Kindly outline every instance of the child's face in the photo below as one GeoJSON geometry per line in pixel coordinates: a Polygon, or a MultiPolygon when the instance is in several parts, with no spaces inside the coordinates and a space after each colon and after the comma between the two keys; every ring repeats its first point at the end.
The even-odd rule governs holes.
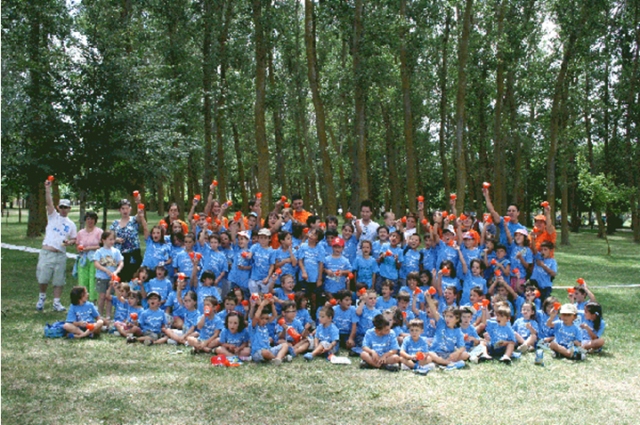
{"type": "Polygon", "coordinates": [[[385,214],[385,218],[384,221],[387,227],[392,227],[395,220],[395,215],[393,212],[389,212],[385,214]]]}
{"type": "Polygon", "coordinates": [[[416,219],[413,217],[407,217],[406,224],[406,228],[408,229],[412,229],[416,227],[416,219]]]}
{"type": "Polygon", "coordinates": [[[534,301],[536,297],[535,294],[535,289],[534,289],[530,287],[525,289],[525,298],[529,301],[534,301]]]}
{"type": "Polygon", "coordinates": [[[508,294],[508,291],[504,284],[501,284],[501,285],[497,287],[497,293],[502,296],[506,298],[508,294]]]}
{"type": "Polygon", "coordinates": [[[342,230],[342,235],[343,239],[348,240],[350,239],[353,234],[353,231],[350,226],[344,226],[342,230]]]}
{"type": "Polygon", "coordinates": [[[499,259],[501,259],[505,257],[506,253],[506,251],[502,249],[498,249],[496,252],[496,257],[499,259]]]}
{"type": "Polygon", "coordinates": [[[386,286],[382,286],[381,291],[383,297],[387,297],[391,295],[392,290],[387,286],[385,285],[386,286]]]}
{"type": "Polygon", "coordinates": [[[372,308],[375,306],[376,302],[376,295],[374,294],[367,294],[366,299],[366,305],[368,308],[372,308]]]}
{"type": "Polygon", "coordinates": [[[309,242],[315,243],[318,241],[318,237],[315,231],[316,230],[310,230],[307,235],[307,238],[309,242]]]}
{"type": "Polygon", "coordinates": [[[238,246],[243,249],[247,247],[248,245],[248,238],[241,236],[239,236],[237,240],[238,240],[238,246]]]}
{"type": "Polygon", "coordinates": [[[444,231],[442,238],[444,242],[448,244],[452,239],[453,241],[454,234],[449,231],[445,232],[444,231]]]}
{"type": "Polygon", "coordinates": [[[384,336],[389,334],[391,329],[389,324],[381,329],[375,329],[376,334],[379,336],[384,336]]]}
{"type": "Polygon", "coordinates": [[[225,310],[228,312],[230,312],[234,310],[236,306],[236,303],[233,301],[228,299],[224,301],[225,310]]]}
{"type": "Polygon", "coordinates": [[[223,233],[223,234],[220,235],[220,245],[223,247],[228,248],[230,245],[230,240],[228,235],[223,233]]]}
{"type": "Polygon", "coordinates": [[[268,245],[269,239],[270,238],[265,235],[259,235],[258,237],[258,241],[261,246],[261,247],[266,248],[268,245]]]}
{"type": "Polygon", "coordinates": [[[327,222],[327,227],[328,231],[329,229],[333,230],[337,230],[338,226],[338,222],[334,220],[331,220],[327,222]]]}
{"type": "Polygon", "coordinates": [[[366,244],[363,244],[361,249],[362,249],[363,256],[369,256],[371,252],[371,245],[368,243],[364,243],[366,244]]]}
{"type": "Polygon", "coordinates": [[[421,336],[423,330],[418,326],[413,326],[409,328],[409,332],[412,339],[412,340],[417,341],[418,341],[421,336]]]}
{"type": "Polygon", "coordinates": [[[451,312],[447,312],[444,316],[446,325],[450,328],[454,328],[457,324],[458,320],[455,315],[451,312]]]}
{"type": "Polygon", "coordinates": [[[586,295],[579,290],[575,290],[574,295],[573,293],[575,302],[581,303],[582,301],[583,303],[586,298],[586,295]]]}
{"type": "Polygon", "coordinates": [[[320,312],[319,316],[319,320],[321,324],[325,326],[332,322],[331,321],[331,320],[324,312],[320,312]]]}
{"type": "Polygon", "coordinates": [[[409,245],[411,249],[415,249],[419,246],[420,240],[418,236],[414,235],[413,235],[409,238],[408,245],[409,245]]]}
{"type": "Polygon", "coordinates": [[[292,278],[288,278],[281,282],[282,287],[287,291],[291,292],[293,289],[295,285],[294,286],[294,281],[292,278]]]}
{"type": "Polygon", "coordinates": [[[136,307],[137,305],[137,299],[135,296],[131,295],[127,298],[128,305],[132,307],[136,307]]]}
{"type": "Polygon", "coordinates": [[[210,248],[215,251],[218,250],[219,244],[219,243],[218,239],[214,238],[211,238],[209,241],[210,248]]]}
{"type": "Polygon", "coordinates": [[[471,291],[470,294],[470,301],[472,305],[480,301],[481,297],[474,291],[471,291]]]}
{"type": "Polygon", "coordinates": [[[352,304],[352,298],[349,296],[347,296],[340,301],[340,306],[343,310],[347,310],[352,304]]]}
{"type": "Polygon", "coordinates": [[[154,228],[153,230],[152,228],[152,233],[151,235],[154,242],[159,242],[161,238],[161,233],[160,229],[156,228],[154,228]]]}
{"type": "Polygon", "coordinates": [[[203,286],[205,286],[209,287],[213,285],[214,281],[214,279],[208,277],[202,280],[204,281],[202,282],[203,286]]]}
{"type": "Polygon", "coordinates": [[[144,282],[145,281],[148,279],[148,274],[146,270],[143,270],[139,272],[138,276],[139,280],[144,282]]]}
{"type": "Polygon", "coordinates": [[[233,292],[238,300],[243,300],[244,298],[244,296],[242,290],[239,288],[235,288],[233,292]]]}
{"type": "Polygon", "coordinates": [[[430,236],[425,236],[424,241],[425,245],[426,246],[424,247],[428,249],[432,247],[432,240],[430,236]]]}
{"type": "Polygon", "coordinates": [[[333,256],[336,257],[340,257],[342,254],[344,248],[340,246],[333,246],[332,248],[333,252],[333,256]]]}
{"type": "Polygon", "coordinates": [[[453,291],[449,288],[445,290],[444,295],[445,299],[447,302],[447,304],[451,304],[454,300],[455,299],[455,295],[453,291]]]}
{"type": "Polygon", "coordinates": [[[584,315],[585,319],[591,321],[595,320],[596,316],[597,315],[588,311],[590,310],[586,309],[584,311],[584,315]]]}
{"type": "Polygon", "coordinates": [[[109,236],[103,241],[103,245],[109,247],[113,246],[115,242],[115,238],[114,234],[112,234],[109,236]]]}
{"type": "Polygon", "coordinates": [[[561,320],[565,326],[569,326],[572,325],[575,319],[575,315],[571,314],[568,314],[564,313],[566,314],[561,314],[560,317],[561,320]]]}
{"type": "Polygon", "coordinates": [[[236,316],[229,316],[228,319],[228,327],[229,331],[233,333],[237,333],[239,328],[239,318],[236,316]]]}
{"type": "Polygon", "coordinates": [[[183,303],[184,301],[185,308],[187,308],[187,310],[191,311],[196,308],[195,307],[197,303],[196,301],[189,296],[188,296],[186,297],[185,297],[183,303]]]}
{"type": "Polygon", "coordinates": [[[160,303],[160,299],[158,297],[154,296],[147,300],[149,308],[152,310],[156,310],[158,307],[160,303]]]}
{"type": "Polygon", "coordinates": [[[270,227],[274,227],[278,220],[278,217],[274,215],[270,215],[268,219],[269,228],[270,227]]]}
{"type": "Polygon", "coordinates": [[[289,234],[287,234],[283,240],[281,242],[281,246],[285,249],[287,249],[291,246],[292,242],[292,236],[289,234]]]}
{"type": "Polygon", "coordinates": [[[474,261],[471,267],[472,274],[475,276],[479,276],[481,273],[481,268],[479,262],[475,261],[474,261]]]}
{"type": "Polygon", "coordinates": [[[247,220],[247,222],[249,229],[253,229],[255,227],[257,219],[253,216],[249,216],[247,220]]]}
{"type": "Polygon", "coordinates": [[[526,304],[524,304],[521,309],[522,316],[526,319],[528,320],[531,319],[533,313],[530,305],[526,304]]]}
{"type": "Polygon", "coordinates": [[[296,306],[289,306],[284,312],[284,317],[287,323],[291,323],[296,317],[297,311],[295,307],[296,306]]]}
{"type": "Polygon", "coordinates": [[[489,252],[492,252],[494,249],[494,242],[491,240],[487,240],[486,242],[485,240],[485,245],[489,252]]]}
{"type": "Polygon", "coordinates": [[[540,251],[542,256],[546,259],[550,257],[551,253],[551,251],[548,247],[544,246],[543,246],[540,251]]]}
{"type": "Polygon", "coordinates": [[[520,233],[516,233],[515,236],[515,241],[517,245],[522,246],[524,241],[524,235],[520,233]]]}
{"type": "Polygon", "coordinates": [[[164,267],[160,267],[156,268],[156,277],[159,279],[163,279],[166,275],[166,271],[164,267]]]}
{"type": "Polygon", "coordinates": [[[213,316],[216,310],[216,308],[211,302],[207,301],[205,301],[204,304],[205,307],[209,307],[209,308],[211,312],[211,316],[213,316]]]}
{"type": "Polygon", "coordinates": [[[308,304],[308,299],[306,298],[302,298],[300,301],[300,309],[306,309],[308,304]]]}
{"type": "Polygon", "coordinates": [[[397,302],[397,306],[400,311],[405,311],[408,307],[409,302],[405,300],[398,300],[397,302]]]}
{"type": "Polygon", "coordinates": [[[461,316],[461,326],[466,329],[470,324],[472,317],[471,313],[467,312],[463,312],[461,316]]]}
{"type": "Polygon", "coordinates": [[[503,315],[497,315],[496,318],[496,320],[500,326],[505,326],[509,320],[510,319],[509,316],[503,315]]]}
{"type": "Polygon", "coordinates": [[[424,273],[420,275],[420,280],[422,284],[422,286],[424,286],[428,285],[429,281],[429,278],[427,274],[425,273],[424,273]]]}
{"type": "Polygon", "coordinates": [[[395,246],[399,244],[400,240],[400,239],[399,235],[395,232],[393,232],[389,237],[390,242],[392,246],[395,246]]]}
{"type": "Polygon", "coordinates": [[[471,249],[475,247],[475,240],[472,238],[465,238],[463,242],[464,242],[464,244],[467,249],[471,249]]]}
{"type": "Polygon", "coordinates": [[[382,229],[378,231],[378,239],[381,241],[385,241],[389,239],[389,234],[386,228],[380,228],[382,229]]]}
{"type": "Polygon", "coordinates": [[[287,222],[292,219],[291,215],[288,210],[284,210],[286,211],[283,211],[283,219],[286,223],[287,222]]]}
{"type": "Polygon", "coordinates": [[[266,326],[267,322],[268,323],[270,316],[267,314],[262,314],[260,317],[259,322],[259,326],[266,326]]]}
{"type": "Polygon", "coordinates": [[[414,279],[407,279],[407,285],[410,289],[414,290],[416,287],[418,282],[414,279]]]}
{"type": "Polygon", "coordinates": [[[195,243],[193,238],[189,237],[187,238],[185,238],[184,246],[187,251],[189,252],[193,250],[193,247],[195,243]]]}

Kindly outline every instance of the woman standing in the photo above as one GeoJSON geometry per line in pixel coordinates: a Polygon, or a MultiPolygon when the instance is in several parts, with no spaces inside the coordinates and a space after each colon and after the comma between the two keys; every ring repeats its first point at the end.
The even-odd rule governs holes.
{"type": "Polygon", "coordinates": [[[126,282],[130,281],[133,275],[140,265],[142,261],[139,238],[139,216],[134,217],[130,217],[131,205],[128,199],[122,199],[119,203],[120,219],[113,222],[110,228],[116,235],[116,241],[115,246],[122,254],[124,258],[124,266],[120,274],[121,279],[126,282]]]}
{"type": "Polygon", "coordinates": [[[85,228],[79,231],[77,236],[76,245],[79,257],[77,269],[78,277],[78,284],[85,287],[89,294],[89,301],[96,302],[98,298],[98,294],[95,287],[95,277],[94,254],[100,247],[100,240],[103,230],[96,225],[99,216],[94,212],[90,211],[85,214],[85,228]]]}

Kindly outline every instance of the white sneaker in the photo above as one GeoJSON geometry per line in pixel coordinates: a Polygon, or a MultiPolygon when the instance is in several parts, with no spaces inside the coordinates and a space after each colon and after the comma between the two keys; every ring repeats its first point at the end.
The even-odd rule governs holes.
{"type": "Polygon", "coordinates": [[[521,344],[517,349],[517,351],[521,353],[525,353],[529,351],[529,346],[526,344],[521,344]]]}
{"type": "Polygon", "coordinates": [[[291,355],[287,354],[284,358],[283,361],[286,362],[292,362],[293,358],[291,355]]]}
{"type": "Polygon", "coordinates": [[[36,305],[36,310],[41,311],[43,311],[44,306],[46,298],[40,298],[36,305]]]}
{"type": "Polygon", "coordinates": [[[178,342],[172,339],[168,339],[167,343],[170,345],[178,345],[178,342]]]}
{"type": "Polygon", "coordinates": [[[469,361],[474,364],[478,364],[479,360],[479,357],[476,355],[472,355],[469,357],[469,361]]]}
{"type": "MultiPolygon", "coordinates": [[[[53,309],[58,312],[62,312],[66,311],[66,309],[62,304],[58,303],[54,303],[53,305],[53,309]]],[[[43,303],[44,305],[44,300],[43,303]]]]}

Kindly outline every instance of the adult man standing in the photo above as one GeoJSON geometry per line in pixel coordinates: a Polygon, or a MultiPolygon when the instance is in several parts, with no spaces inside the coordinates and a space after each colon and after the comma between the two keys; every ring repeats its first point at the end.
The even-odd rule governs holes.
{"type": "Polygon", "coordinates": [[[45,181],[45,193],[47,208],[48,221],[45,232],[45,236],[39,256],[36,272],[39,285],[39,299],[36,305],[37,311],[43,311],[48,284],[52,282],[54,299],[53,306],[54,311],[64,311],[67,309],[60,303],[60,298],[65,281],[66,265],[66,247],[75,244],[77,233],[76,225],[67,217],[71,207],[69,199],[61,199],[58,205],[59,211],[55,209],[52,198],[51,189],[51,181],[45,181]]]}
{"type": "MultiPolygon", "coordinates": [[[[485,198],[487,209],[491,214],[494,222],[500,230],[500,244],[504,245],[508,245],[506,234],[504,227],[505,221],[495,209],[491,201],[489,193],[489,189],[483,187],[482,191],[485,198]]],[[[511,235],[515,235],[515,231],[519,229],[526,229],[526,227],[518,222],[520,212],[519,207],[515,204],[510,204],[507,209],[507,217],[509,217],[509,221],[507,223],[511,235]]]]}
{"type": "Polygon", "coordinates": [[[306,226],[306,222],[308,217],[312,215],[311,213],[304,210],[302,197],[298,194],[292,195],[292,207],[293,211],[292,216],[295,224],[302,226],[306,226]]]}

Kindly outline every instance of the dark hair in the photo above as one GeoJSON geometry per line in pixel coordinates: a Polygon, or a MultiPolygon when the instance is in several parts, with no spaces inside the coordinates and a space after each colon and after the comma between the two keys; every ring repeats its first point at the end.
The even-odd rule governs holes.
{"type": "Polygon", "coordinates": [[[546,241],[541,243],[540,248],[546,247],[547,248],[551,250],[555,249],[554,248],[554,244],[553,243],[549,241],[546,241]]]}
{"type": "MultiPolygon", "coordinates": [[[[139,280],[139,276],[142,271],[145,271],[148,277],[150,276],[150,272],[149,268],[145,266],[140,266],[133,275],[133,278],[138,278],[139,280]]],[[[141,283],[143,283],[142,281],[141,283]]]]}
{"type": "Polygon", "coordinates": [[[189,290],[185,295],[185,297],[190,297],[193,301],[197,302],[197,294],[193,290],[189,290]]]}
{"type": "Polygon", "coordinates": [[[496,251],[500,249],[505,251],[506,253],[507,249],[506,246],[502,244],[495,244],[494,247],[494,251],[496,251]]]}
{"type": "Polygon", "coordinates": [[[280,231],[277,234],[278,241],[281,242],[286,238],[286,236],[290,235],[291,234],[287,231],[284,230],[280,231]]]}
{"type": "Polygon", "coordinates": [[[535,303],[534,303],[527,301],[522,304],[521,309],[522,311],[522,307],[526,306],[524,305],[529,305],[531,307],[534,318],[536,314],[536,310],[535,303]]]}
{"type": "Polygon", "coordinates": [[[161,297],[157,292],[153,292],[153,291],[149,293],[146,298],[148,300],[152,298],[153,297],[158,298],[156,299],[161,300],[161,297]]]}
{"type": "Polygon", "coordinates": [[[101,236],[99,244],[102,248],[103,244],[104,239],[105,240],[112,235],[116,236],[115,235],[115,232],[108,230],[106,231],[104,231],[101,236]]]}
{"type": "Polygon", "coordinates": [[[363,240],[360,242],[360,246],[362,249],[362,247],[365,243],[369,244],[371,250],[372,248],[372,242],[369,240],[363,240]]]}
{"type": "MultiPolygon", "coordinates": [[[[185,236],[183,232],[181,231],[174,233],[171,234],[171,241],[173,244],[175,238],[176,239],[183,244],[185,240],[185,236]]],[[[207,230],[205,230],[200,231],[203,232],[207,230]]]]}
{"type": "Polygon", "coordinates": [[[394,286],[394,282],[388,279],[386,279],[381,285],[381,287],[387,287],[391,290],[393,291],[394,286]]]}
{"type": "Polygon", "coordinates": [[[284,312],[286,309],[291,308],[297,309],[296,303],[293,301],[285,301],[282,305],[282,311],[284,312]]]}
{"type": "Polygon", "coordinates": [[[331,236],[337,237],[338,235],[338,234],[337,230],[331,229],[327,229],[325,233],[325,238],[327,238],[331,236]]]}
{"type": "Polygon", "coordinates": [[[296,307],[299,311],[301,308],[301,304],[303,300],[305,300],[309,301],[309,299],[305,292],[301,291],[297,291],[294,298],[296,305],[296,307]]]}
{"type": "Polygon", "coordinates": [[[383,314],[377,314],[373,319],[373,324],[376,330],[381,330],[390,325],[389,321],[385,318],[383,314]]]}
{"type": "Polygon", "coordinates": [[[78,304],[86,291],[86,288],[83,286],[74,286],[70,292],[70,300],[72,305],[78,305],[78,304]]]}
{"type": "Polygon", "coordinates": [[[89,211],[85,213],[85,222],[87,218],[91,218],[95,220],[97,223],[98,219],[98,214],[93,211],[89,211]]]}
{"type": "Polygon", "coordinates": [[[205,270],[202,274],[200,280],[200,281],[204,283],[205,279],[209,278],[215,281],[216,277],[215,273],[213,271],[209,270],[205,270]]]}
{"type": "Polygon", "coordinates": [[[520,208],[518,204],[514,203],[510,204],[510,205],[515,207],[518,212],[520,211],[520,208]]]}
{"type": "Polygon", "coordinates": [[[449,270],[449,277],[456,279],[456,269],[452,261],[448,260],[443,260],[440,265],[440,268],[447,267],[449,270]]]}
{"type": "Polygon", "coordinates": [[[453,306],[447,306],[443,312],[443,315],[447,313],[452,313],[455,317],[457,320],[456,324],[455,324],[454,328],[460,328],[461,312],[457,307],[453,306]]]}
{"type": "Polygon", "coordinates": [[[479,259],[475,258],[476,259],[471,260],[470,265],[470,267],[472,267],[474,263],[475,262],[477,262],[479,264],[481,272],[482,271],[484,271],[486,267],[484,263],[484,262],[479,259]]]}
{"type": "Polygon", "coordinates": [[[367,199],[366,199],[362,201],[360,205],[360,209],[364,208],[362,207],[368,207],[373,213],[373,203],[371,200],[367,199]]]}
{"type": "Polygon", "coordinates": [[[426,270],[421,271],[420,273],[420,277],[424,275],[426,275],[428,276],[428,280],[427,285],[431,286],[433,278],[433,277],[430,271],[425,269],[426,270]]]}
{"type": "Polygon", "coordinates": [[[409,293],[403,291],[403,292],[398,293],[398,294],[396,297],[397,301],[404,301],[409,302],[411,299],[410,294],[407,294],[409,293]]]}
{"type": "Polygon", "coordinates": [[[215,239],[219,244],[220,242],[220,238],[219,234],[215,233],[213,233],[208,236],[208,240],[211,241],[213,239],[215,239]]]}
{"type": "Polygon", "coordinates": [[[307,218],[306,223],[306,225],[310,227],[310,226],[314,224],[318,221],[321,220],[319,216],[315,215],[311,215],[307,218]]]}
{"type": "Polygon", "coordinates": [[[394,233],[398,235],[399,238],[401,243],[404,241],[404,234],[397,229],[390,233],[392,234],[394,233]]]}
{"type": "Polygon", "coordinates": [[[321,311],[323,313],[328,317],[332,319],[334,318],[335,313],[332,307],[330,306],[326,306],[322,308],[321,311]]]}
{"type": "Polygon", "coordinates": [[[159,229],[161,233],[161,237],[160,238],[159,243],[164,244],[165,244],[165,231],[163,226],[157,225],[152,227],[152,233],[154,229],[159,229]]]}
{"type": "Polygon", "coordinates": [[[342,301],[345,298],[352,298],[352,292],[347,289],[343,289],[341,290],[340,290],[334,294],[334,298],[338,300],[338,301],[342,301]]]}
{"type": "Polygon", "coordinates": [[[261,315],[270,315],[272,312],[272,308],[270,304],[265,306],[264,306],[261,312],[261,315]]]}
{"type": "Polygon", "coordinates": [[[353,231],[351,232],[355,232],[355,228],[354,227],[351,223],[347,222],[343,224],[342,229],[343,231],[345,228],[349,228],[353,231]]]}
{"type": "Polygon", "coordinates": [[[418,283],[420,279],[420,275],[417,273],[419,272],[411,272],[407,274],[406,279],[407,283],[410,280],[414,280],[418,283]]]}
{"type": "Polygon", "coordinates": [[[142,300],[142,296],[140,291],[136,290],[131,290],[129,294],[129,297],[135,297],[136,299],[136,305],[140,305],[142,300]]]}
{"type": "Polygon", "coordinates": [[[209,302],[209,304],[210,302],[215,309],[219,304],[218,299],[213,296],[206,296],[204,299],[203,303],[209,302]]]}
{"type": "Polygon", "coordinates": [[[291,202],[293,202],[297,200],[302,200],[302,198],[300,194],[296,193],[291,196],[291,202]]]}
{"type": "Polygon", "coordinates": [[[229,317],[238,317],[239,326],[238,327],[238,332],[242,332],[245,329],[246,325],[244,318],[244,316],[240,314],[236,311],[230,311],[225,318],[225,328],[229,329],[228,328],[229,317]]]}
{"type": "Polygon", "coordinates": [[[238,300],[234,292],[233,291],[229,291],[226,296],[224,301],[233,301],[236,305],[238,304],[238,300]]]}
{"type": "Polygon", "coordinates": [[[557,298],[553,296],[548,296],[544,301],[542,305],[543,312],[546,314],[548,306],[554,306],[552,305],[556,302],[559,302],[557,298]]]}
{"type": "Polygon", "coordinates": [[[376,233],[378,236],[381,230],[386,230],[388,234],[389,233],[389,229],[385,226],[379,226],[376,231],[376,233]]]}
{"type": "Polygon", "coordinates": [[[603,319],[602,314],[602,306],[598,303],[594,301],[589,301],[585,306],[585,311],[587,311],[591,314],[596,315],[593,321],[594,327],[594,331],[599,331],[603,319]]]}
{"type": "Polygon", "coordinates": [[[482,288],[478,287],[473,287],[471,290],[471,292],[475,292],[476,294],[480,296],[484,296],[484,292],[483,292],[482,288]]]}
{"type": "Polygon", "coordinates": [[[457,287],[452,285],[453,286],[447,286],[442,289],[443,291],[450,290],[454,293],[453,294],[457,296],[458,292],[458,288],[457,287]]]}
{"type": "Polygon", "coordinates": [[[318,242],[324,239],[324,231],[321,229],[316,227],[315,232],[317,236],[318,242]]]}
{"type": "Polygon", "coordinates": [[[331,222],[335,222],[337,226],[338,222],[338,218],[334,215],[329,215],[325,217],[325,222],[327,225],[331,222]]]}
{"type": "Polygon", "coordinates": [[[459,308],[460,312],[461,315],[467,313],[473,315],[474,313],[474,312],[471,306],[467,305],[459,308]]]}

